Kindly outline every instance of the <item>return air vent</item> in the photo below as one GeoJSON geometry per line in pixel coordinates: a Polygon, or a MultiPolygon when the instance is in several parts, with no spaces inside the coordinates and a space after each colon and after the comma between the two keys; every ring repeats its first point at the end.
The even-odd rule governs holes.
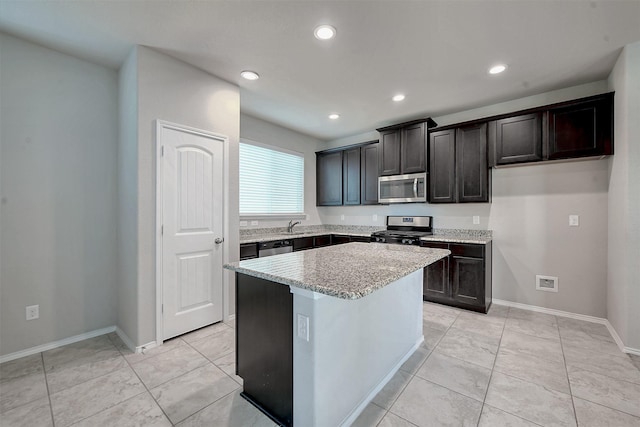
{"type": "Polygon", "coordinates": [[[536,275],[536,290],[546,291],[553,292],[558,292],[558,277],[538,275],[536,275]]]}

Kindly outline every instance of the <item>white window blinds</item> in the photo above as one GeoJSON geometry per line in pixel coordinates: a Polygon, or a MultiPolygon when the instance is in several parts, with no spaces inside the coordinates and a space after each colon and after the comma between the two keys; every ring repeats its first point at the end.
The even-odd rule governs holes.
{"type": "Polygon", "coordinates": [[[239,159],[240,215],[261,215],[300,214],[304,212],[304,158],[301,153],[287,152],[274,148],[242,142],[239,145],[239,159]]]}

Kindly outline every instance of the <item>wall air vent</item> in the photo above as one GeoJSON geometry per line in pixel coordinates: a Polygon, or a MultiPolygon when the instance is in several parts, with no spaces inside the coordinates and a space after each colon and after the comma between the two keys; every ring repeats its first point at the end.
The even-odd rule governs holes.
{"type": "Polygon", "coordinates": [[[558,292],[558,277],[538,275],[536,275],[536,290],[546,291],[553,292],[558,292]]]}

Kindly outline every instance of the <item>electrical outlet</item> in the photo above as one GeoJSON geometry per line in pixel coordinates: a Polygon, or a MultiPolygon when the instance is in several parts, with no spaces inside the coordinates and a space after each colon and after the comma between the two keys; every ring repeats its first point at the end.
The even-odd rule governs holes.
{"type": "Polygon", "coordinates": [[[256,226],[260,223],[256,220],[252,220],[254,221],[251,221],[251,226],[256,226]]]}
{"type": "Polygon", "coordinates": [[[30,306],[26,306],[26,320],[31,320],[38,319],[39,317],[39,305],[34,305],[30,306]]]}
{"type": "Polygon", "coordinates": [[[343,222],[345,219],[345,215],[344,214],[340,216],[342,217],[340,218],[343,222]]]}
{"type": "Polygon", "coordinates": [[[372,219],[375,223],[378,219],[378,215],[377,214],[374,214],[372,215],[372,219]]]}
{"type": "Polygon", "coordinates": [[[305,341],[309,341],[309,317],[301,314],[297,314],[297,336],[305,341]]]}
{"type": "Polygon", "coordinates": [[[572,226],[579,226],[579,215],[569,215],[569,225],[572,226]]]}
{"type": "Polygon", "coordinates": [[[480,224],[480,217],[478,216],[473,216],[473,224],[480,224]]]}
{"type": "Polygon", "coordinates": [[[242,226],[247,226],[248,224],[248,222],[246,221],[240,221],[239,225],[242,226]]]}

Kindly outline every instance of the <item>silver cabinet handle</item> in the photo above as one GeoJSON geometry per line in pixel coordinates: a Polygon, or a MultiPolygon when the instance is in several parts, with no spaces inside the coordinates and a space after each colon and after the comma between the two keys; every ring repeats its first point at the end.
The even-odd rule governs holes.
{"type": "Polygon", "coordinates": [[[414,180],[413,187],[414,197],[417,198],[418,196],[418,178],[415,178],[414,180]]]}
{"type": "Polygon", "coordinates": [[[224,238],[215,238],[214,242],[217,244],[220,244],[224,242],[224,238]]]}

